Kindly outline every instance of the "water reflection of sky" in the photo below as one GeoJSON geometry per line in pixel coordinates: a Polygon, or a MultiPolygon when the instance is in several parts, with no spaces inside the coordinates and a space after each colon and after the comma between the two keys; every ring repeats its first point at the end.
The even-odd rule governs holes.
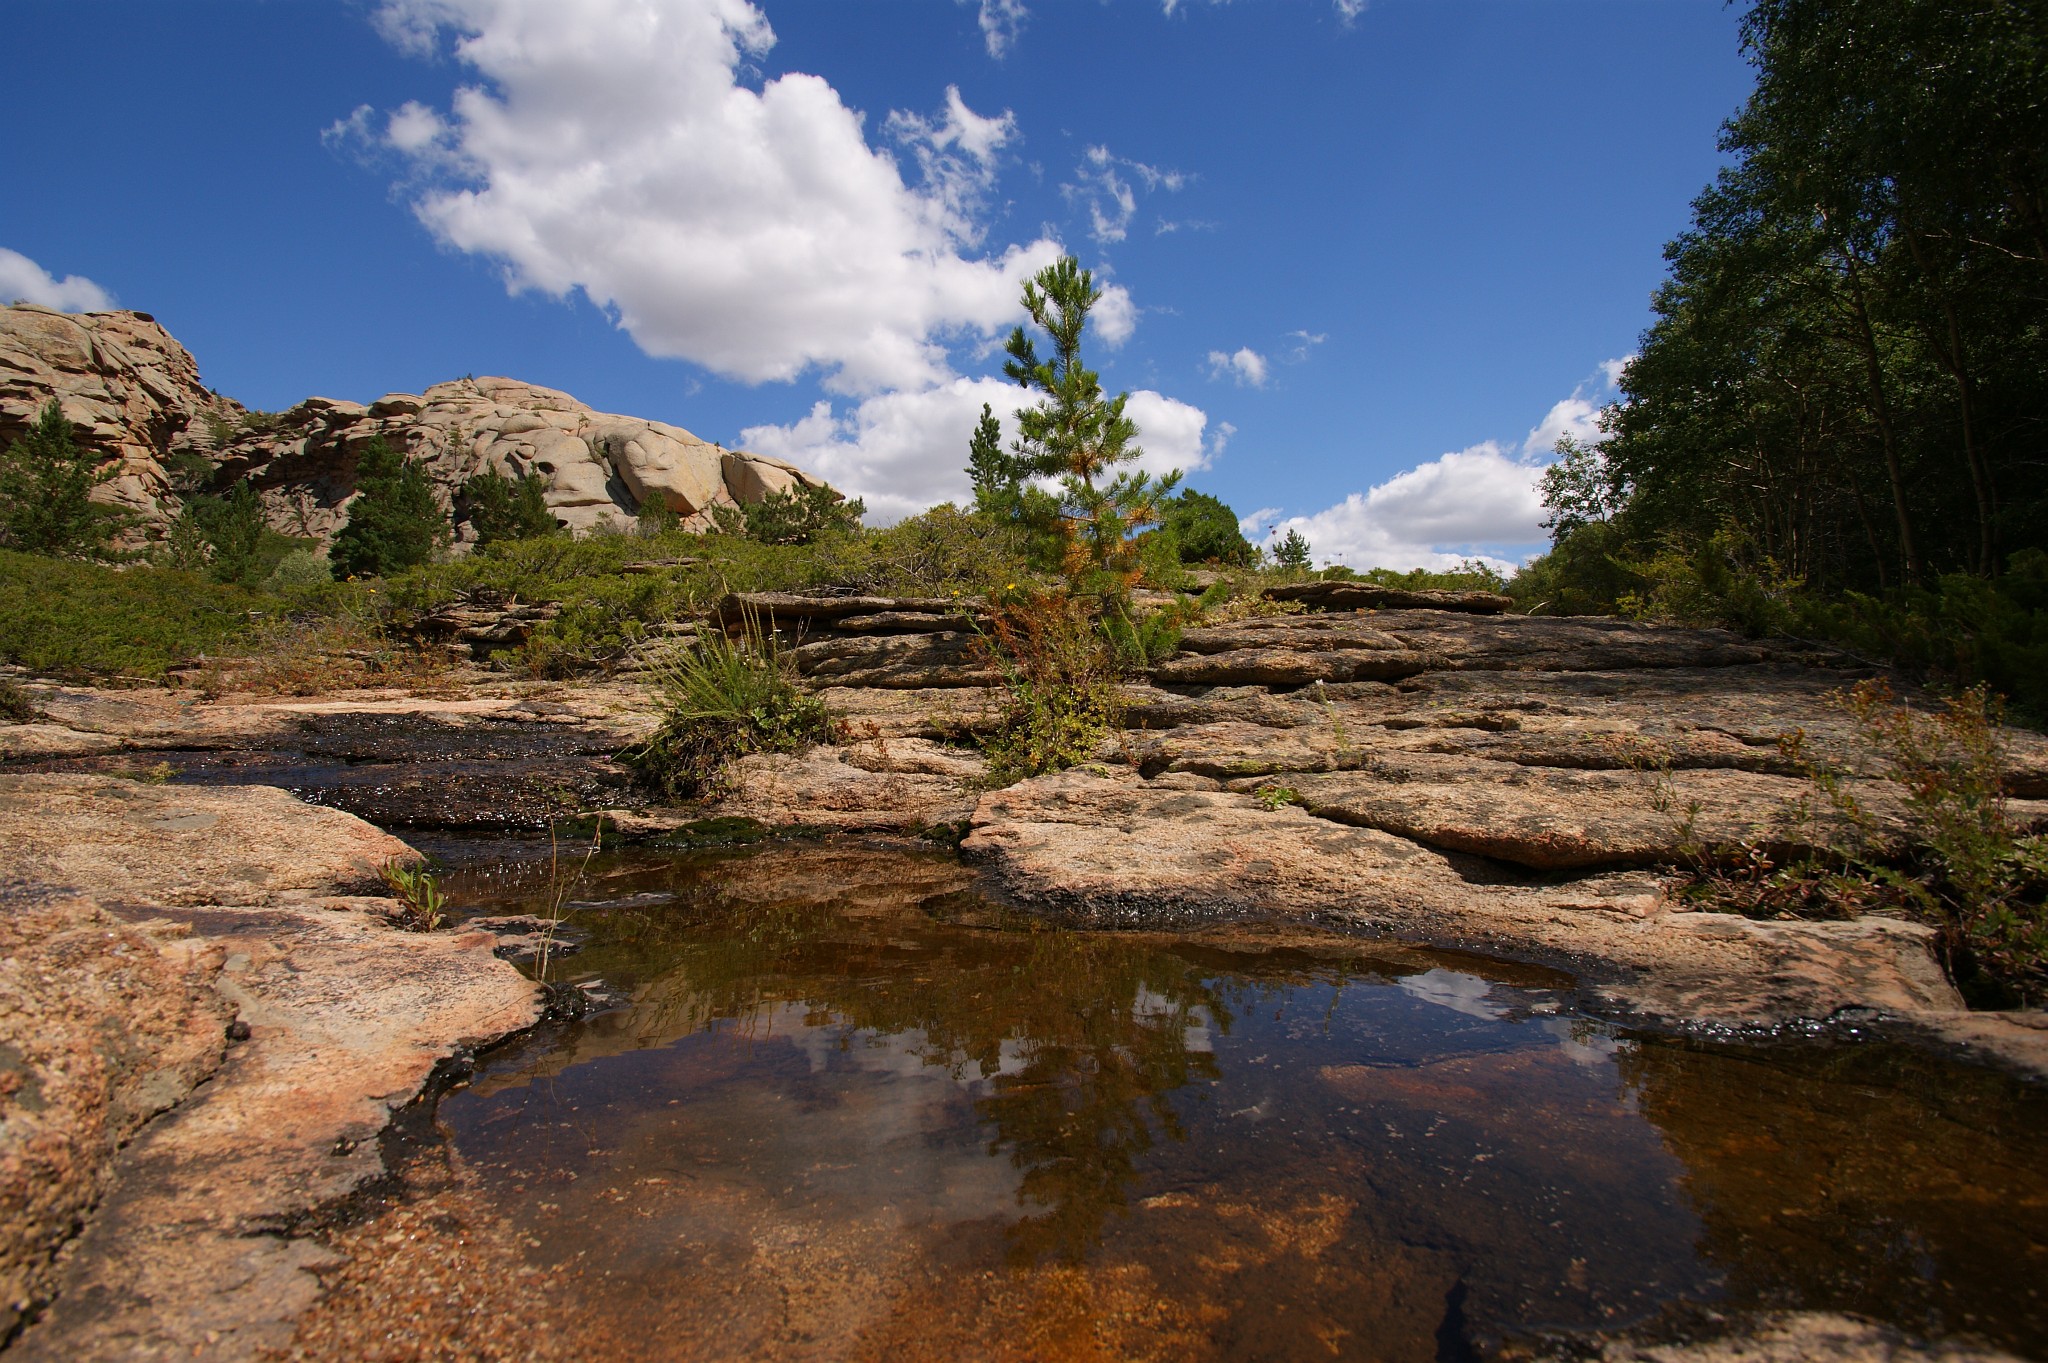
{"type": "MultiPolygon", "coordinates": [[[[605,1263],[607,1276],[686,1294],[713,1260],[764,1292],[796,1259],[762,1259],[762,1245],[811,1246],[850,1284],[840,1307],[870,1332],[916,1282],[935,1321],[975,1294],[1013,1293],[1053,1272],[1084,1271],[1089,1292],[1140,1282],[1163,1320],[1200,1321],[1212,1356],[1286,1356],[1326,1337],[1410,1340],[1430,1358],[1444,1336],[1613,1327],[1683,1300],[1860,1309],[1917,1328],[2001,1308],[2005,1339],[2028,1339],[2041,1315],[2010,1275],[2041,1243],[2044,1200],[2014,1206],[1999,1258],[1986,1255],[1980,1214],[1884,1158],[1858,1130],[1911,1118],[1919,1139],[1968,1143],[1945,1100],[1896,1083],[1891,1108],[1872,1100],[1869,1078],[1626,1037],[1571,1011],[1564,982],[1462,958],[1199,951],[1159,939],[949,925],[859,879],[863,863],[798,861],[773,883],[724,874],[714,884],[627,864],[608,877],[630,910],[587,914],[585,968],[630,986],[631,1006],[493,1059],[475,1086],[442,1105],[458,1147],[508,1193],[550,1188],[544,1254],[605,1263]],[[1850,1201],[1777,1174],[1816,1122],[1831,1179],[1851,1189],[1850,1201]],[[1916,1245],[1914,1262],[1893,1273],[1855,1237],[1916,1245]],[[830,890],[790,896],[807,865],[830,890]]],[[[1998,1175],[2011,1192],[2042,1199],[2040,1110],[2002,1096],[1998,1175]]]]}

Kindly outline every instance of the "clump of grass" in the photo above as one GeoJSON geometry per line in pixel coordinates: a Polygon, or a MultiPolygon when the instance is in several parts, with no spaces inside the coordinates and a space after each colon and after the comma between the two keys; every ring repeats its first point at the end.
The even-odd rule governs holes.
{"type": "Polygon", "coordinates": [[[1809,852],[1781,860],[1756,844],[1743,847],[1730,862],[1703,869],[1696,877],[1702,889],[1723,906],[1757,917],[1848,918],[1871,912],[1900,913],[1936,927],[1948,973],[1976,1006],[1995,1007],[2048,1003],[2048,837],[2022,834],[2005,800],[1999,706],[1981,687],[1965,691],[1929,714],[1901,705],[1883,682],[1863,682],[1838,697],[1874,767],[1902,796],[1903,817],[1886,817],[1859,799],[1841,770],[1812,758],[1800,733],[1784,735],[1780,746],[1807,771],[1814,790],[1807,815],[1809,852]]]}
{"type": "Polygon", "coordinates": [[[423,867],[392,860],[379,867],[379,876],[401,906],[398,919],[404,927],[417,931],[435,931],[445,922],[445,898],[434,876],[423,867]]]}
{"type": "Polygon", "coordinates": [[[662,721],[653,736],[622,755],[644,784],[667,800],[714,798],[730,791],[737,760],[752,752],[794,752],[830,738],[830,719],[823,702],[798,688],[792,669],[777,647],[772,628],[750,619],[739,637],[709,632],[692,648],[656,665],[654,682],[662,694],[662,721]]]}
{"type": "Polygon", "coordinates": [[[990,602],[988,631],[982,636],[982,651],[1004,676],[1009,697],[995,727],[981,738],[992,780],[1000,784],[1067,768],[1090,759],[1121,719],[1124,704],[1118,688],[1119,658],[1082,603],[1061,589],[1022,588],[990,602]]]}

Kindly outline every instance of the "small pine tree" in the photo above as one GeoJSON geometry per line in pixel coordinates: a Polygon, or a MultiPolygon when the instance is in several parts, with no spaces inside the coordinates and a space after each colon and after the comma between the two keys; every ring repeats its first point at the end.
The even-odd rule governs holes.
{"type": "Polygon", "coordinates": [[[1093,576],[1104,589],[1118,594],[1139,573],[1142,534],[1158,521],[1159,504],[1179,482],[1178,470],[1156,481],[1143,472],[1111,472],[1139,458],[1135,423],[1125,415],[1128,393],[1106,399],[1097,374],[1081,364],[1080,347],[1088,313],[1103,295],[1073,257],[1064,257],[1025,283],[1022,301],[1029,318],[1052,340],[1053,354],[1041,359],[1032,338],[1019,326],[1008,340],[1004,374],[1020,385],[1043,395],[1037,406],[1016,413],[1020,435],[1013,452],[1019,475],[1057,477],[1062,485],[1057,507],[1064,570],[1071,581],[1093,576]]]}
{"type": "Polygon", "coordinates": [[[450,541],[450,523],[422,466],[394,451],[380,435],[364,447],[357,460],[358,494],[349,506],[349,518],[329,552],[337,576],[384,576],[428,562],[450,541]]]}
{"type": "Polygon", "coordinates": [[[197,496],[188,502],[179,520],[189,519],[206,551],[204,555],[210,574],[219,582],[251,585],[265,575],[271,565],[264,551],[270,530],[253,485],[244,478],[224,496],[197,496]]]}
{"type": "Polygon", "coordinates": [[[562,527],[545,501],[546,479],[530,471],[515,479],[492,469],[470,477],[462,486],[460,496],[480,548],[496,543],[552,536],[561,533],[562,527]]]}
{"type": "Polygon", "coordinates": [[[1288,571],[1307,571],[1312,565],[1312,548],[1309,541],[1295,528],[1290,528],[1285,536],[1274,546],[1273,555],[1278,567],[1288,571]]]}
{"type": "Polygon", "coordinates": [[[121,520],[121,512],[90,501],[91,490],[115,475],[115,465],[101,470],[99,456],[77,444],[73,425],[64,417],[58,401],[52,397],[42,409],[35,424],[9,444],[0,458],[0,543],[25,552],[49,555],[90,554],[102,550],[121,520]]]}
{"type": "Polygon", "coordinates": [[[986,515],[1007,518],[1014,513],[1021,477],[1016,461],[1002,449],[1001,426],[990,405],[985,403],[975,430],[970,439],[968,472],[974,488],[976,510],[986,515]]]}

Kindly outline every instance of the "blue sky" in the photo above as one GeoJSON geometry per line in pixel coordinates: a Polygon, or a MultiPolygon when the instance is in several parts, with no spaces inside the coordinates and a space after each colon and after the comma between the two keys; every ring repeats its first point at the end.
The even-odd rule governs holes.
{"type": "Polygon", "coordinates": [[[506,374],[818,468],[886,519],[963,491],[966,437],[982,400],[1016,401],[995,379],[1021,276],[1064,248],[1112,287],[1092,355],[1111,389],[1130,389],[1149,457],[1267,526],[1300,525],[1326,558],[1410,568],[1478,552],[1512,563],[1541,546],[1532,482],[1555,434],[1585,422],[1644,325],[1667,241],[1718,164],[1714,134],[1750,84],[1735,40],[1740,11],[1709,0],[744,0],[9,0],[9,133],[0,150],[0,292],[79,308],[106,299],[155,314],[193,350],[210,385],[255,407],[278,409],[312,393],[363,400],[471,373],[506,374]]]}

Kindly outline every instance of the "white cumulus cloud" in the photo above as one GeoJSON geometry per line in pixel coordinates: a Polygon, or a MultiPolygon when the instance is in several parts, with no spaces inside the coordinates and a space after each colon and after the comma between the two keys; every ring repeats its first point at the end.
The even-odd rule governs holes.
{"type": "Polygon", "coordinates": [[[26,255],[0,247],[0,302],[24,301],[67,312],[86,312],[107,310],[113,306],[113,298],[105,289],[90,279],[74,274],[58,279],[26,255]]]}
{"type": "MultiPolygon", "coordinates": [[[[818,402],[807,416],[788,425],[766,424],[745,428],[740,437],[744,448],[788,460],[820,474],[842,491],[865,498],[870,523],[887,525],[945,500],[964,504],[972,495],[966,472],[968,441],[986,403],[1003,423],[1005,444],[1016,437],[1015,412],[1037,400],[1018,385],[997,379],[959,377],[927,389],[870,396],[840,413],[831,402],[818,402]]],[[[1206,414],[1197,408],[1148,390],[1131,393],[1126,411],[1137,425],[1143,454],[1137,466],[1153,473],[1206,468],[1221,442],[1205,442],[1206,414]]]]}
{"type": "Polygon", "coordinates": [[[1538,487],[1542,466],[1513,459],[1498,443],[1490,441],[1440,456],[1314,514],[1286,518],[1273,527],[1275,538],[1296,529],[1311,542],[1317,562],[1358,568],[1386,567],[1404,571],[1418,568],[1447,569],[1467,558],[1482,558],[1505,571],[1514,565],[1491,550],[1534,543],[1543,539],[1543,512],[1538,487]]]}
{"type": "Polygon", "coordinates": [[[1607,438],[1597,423],[1600,413],[1616,396],[1622,371],[1632,357],[1606,360],[1598,367],[1597,376],[1579,385],[1570,396],[1557,402],[1524,440],[1521,452],[1526,456],[1549,456],[1561,440],[1568,438],[1580,444],[1596,444],[1607,438]]]}
{"type": "Polygon", "coordinates": [[[1265,357],[1245,346],[1232,353],[1209,351],[1207,361],[1211,378],[1231,377],[1239,386],[1264,387],[1268,376],[1268,362],[1265,357]]]}
{"type": "Polygon", "coordinates": [[[1242,522],[1248,537],[1270,543],[1294,528],[1310,541],[1317,562],[1357,568],[1446,569],[1467,558],[1479,558],[1506,572],[1518,565],[1505,555],[1535,550],[1547,539],[1540,490],[1541,474],[1560,437],[1596,442],[1605,437],[1596,424],[1597,414],[1612,397],[1627,359],[1606,361],[1567,398],[1555,403],[1517,446],[1490,440],[1439,456],[1313,514],[1279,519],[1279,509],[1261,509],[1242,522]]]}
{"type": "Polygon", "coordinates": [[[860,118],[822,78],[796,72],[750,86],[748,66],[776,41],[765,15],[747,0],[385,0],[375,15],[379,31],[406,52],[431,53],[448,37],[456,60],[483,81],[457,90],[446,112],[411,102],[381,120],[360,110],[329,130],[335,140],[367,138],[408,166],[407,192],[417,216],[444,244],[500,262],[509,288],[564,296],[580,288],[652,355],[689,359],[727,377],[752,382],[791,379],[815,367],[833,390],[857,394],[948,383],[947,342],[990,337],[1016,317],[1021,281],[1062,253],[1051,238],[981,254],[975,212],[996,152],[1015,134],[1011,119],[974,114],[952,89],[940,113],[887,121],[919,175],[911,184],[895,156],[868,143],[860,118]]]}

